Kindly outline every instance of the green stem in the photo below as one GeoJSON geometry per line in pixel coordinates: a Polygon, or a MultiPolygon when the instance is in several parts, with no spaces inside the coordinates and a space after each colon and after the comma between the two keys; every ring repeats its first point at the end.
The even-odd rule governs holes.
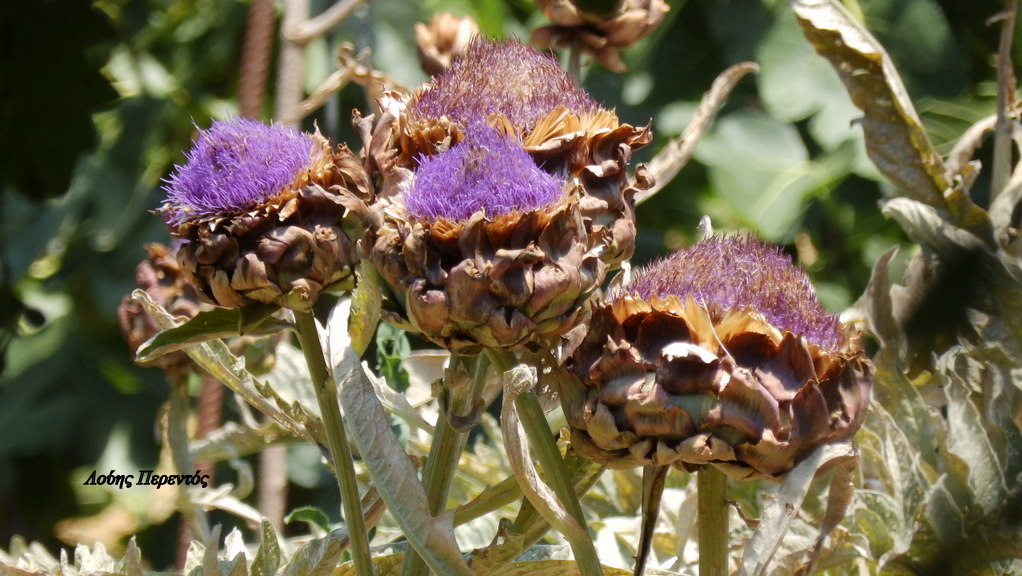
{"type": "MultiPolygon", "coordinates": [[[[451,417],[465,417],[470,415],[484,383],[488,365],[481,354],[471,358],[452,354],[449,366],[445,375],[444,390],[448,400],[446,408],[442,405],[423,472],[423,482],[431,514],[436,516],[445,510],[451,484],[468,437],[468,431],[455,428],[451,423],[451,417]],[[471,386],[457,384],[460,367],[466,366],[471,372],[471,386]]],[[[425,576],[428,572],[428,565],[414,550],[408,549],[402,569],[403,576],[425,576]]]]}
{"type": "Polygon", "coordinates": [[[1015,79],[1011,59],[1011,55],[1018,0],[1006,0],[997,61],[996,125],[995,129],[990,198],[990,206],[1006,187],[1011,171],[1012,140],[1011,136],[1013,123],[1009,115],[1015,88],[1015,79]]]}
{"type": "Polygon", "coordinates": [[[294,311],[299,341],[309,369],[326,432],[341,498],[341,508],[346,523],[351,544],[351,553],[355,574],[359,576],[373,576],[373,568],[353,460],[352,454],[341,419],[337,396],[337,385],[326,363],[315,320],[310,312],[294,311]]]}
{"type": "MultiPolygon", "coordinates": [[[[534,390],[527,390],[514,399],[514,403],[536,458],[544,473],[545,479],[568,513],[582,529],[585,537],[576,537],[569,533],[564,534],[572,548],[579,571],[584,576],[603,576],[603,571],[591,537],[587,530],[587,525],[580,502],[574,488],[574,483],[566,468],[555,439],[538,398],[534,390]]],[[[489,349],[487,353],[494,366],[503,374],[518,364],[517,360],[511,352],[489,349]]]]}
{"type": "Polygon", "coordinates": [[[581,86],[581,50],[579,47],[577,42],[573,42],[569,49],[568,64],[568,72],[575,84],[581,86]]]}
{"type": "Polygon", "coordinates": [[[644,572],[652,546],[652,542],[658,517],[669,466],[647,466],[643,468],[642,495],[642,525],[639,546],[636,557],[636,562],[633,572],[634,576],[641,576],[644,572]]]}
{"type": "MultiPolygon", "coordinates": [[[[188,443],[187,423],[189,412],[188,376],[186,371],[168,375],[171,390],[167,429],[167,439],[173,462],[179,474],[192,474],[194,470],[188,443]]],[[[210,532],[206,515],[202,508],[192,503],[189,492],[185,487],[181,487],[178,496],[180,509],[193,538],[209,546],[210,532]]]]}
{"type": "Polygon", "coordinates": [[[714,466],[707,465],[697,473],[699,570],[699,576],[726,576],[728,572],[728,530],[727,477],[714,466]]]}

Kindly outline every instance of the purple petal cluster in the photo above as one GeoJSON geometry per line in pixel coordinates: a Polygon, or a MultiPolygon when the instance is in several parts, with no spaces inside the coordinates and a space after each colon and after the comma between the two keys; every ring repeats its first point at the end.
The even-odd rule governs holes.
{"type": "Polygon", "coordinates": [[[553,204],[560,198],[563,182],[539,168],[528,153],[511,137],[500,133],[489,125],[480,122],[471,124],[467,130],[465,140],[438,155],[421,158],[413,182],[403,198],[408,212],[414,218],[433,221],[442,218],[455,222],[462,221],[481,209],[490,217],[521,211],[538,209],[553,204]]]}
{"type": "Polygon", "coordinates": [[[722,312],[733,308],[746,308],[761,313],[774,327],[792,332],[826,349],[833,349],[841,341],[837,317],[828,313],[817,300],[813,286],[804,272],[793,265],[789,257],[776,247],[749,236],[735,235],[708,238],[685,250],[679,251],[653,262],[637,271],[633,281],[624,291],[643,298],[676,296],[680,298],[690,297],[695,301],[722,312]]]}
{"type": "Polygon", "coordinates": [[[166,221],[174,226],[222,215],[236,214],[254,208],[292,184],[298,175],[309,166],[315,141],[308,135],[279,124],[268,125],[258,121],[244,118],[235,118],[228,121],[214,121],[209,129],[201,131],[186,156],[187,163],[177,166],[164,187],[167,197],[161,210],[166,221]]]}
{"type": "Polygon", "coordinates": [[[497,42],[476,38],[468,48],[464,56],[453,61],[448,69],[433,79],[432,86],[410,103],[408,111],[412,119],[440,118],[444,116],[463,125],[474,120],[485,119],[495,113],[501,113],[516,127],[531,127],[535,121],[560,105],[576,113],[597,108],[596,103],[563,71],[555,60],[515,41],[497,42]]]}

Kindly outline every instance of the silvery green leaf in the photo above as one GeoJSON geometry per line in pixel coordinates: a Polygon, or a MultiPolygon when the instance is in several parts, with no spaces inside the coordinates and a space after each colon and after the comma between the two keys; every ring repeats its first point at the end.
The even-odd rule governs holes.
{"type": "Polygon", "coordinates": [[[284,341],[279,343],[275,349],[276,359],[272,368],[263,378],[265,384],[272,392],[272,396],[278,399],[278,404],[282,409],[294,412],[305,412],[311,419],[320,420],[319,406],[315,395],[315,391],[304,356],[301,350],[288,342],[284,341]]]}
{"type": "MultiPolygon", "coordinates": [[[[536,545],[531,547],[515,562],[502,567],[492,572],[492,576],[532,576],[537,575],[548,576],[579,575],[578,569],[571,557],[570,547],[562,545],[536,545]]],[[[631,576],[632,572],[626,569],[603,566],[605,576],[631,576]]],[[[652,568],[648,568],[645,572],[645,576],[679,576],[678,573],[652,568]]]]}
{"type": "Polygon", "coordinates": [[[943,475],[930,489],[926,498],[926,519],[935,532],[938,539],[945,542],[959,540],[966,537],[964,513],[946,485],[947,477],[943,475]]]}
{"type": "Polygon", "coordinates": [[[884,252],[874,265],[866,288],[851,310],[844,314],[864,318],[869,329],[882,345],[887,347],[896,346],[899,335],[897,324],[894,317],[890,293],[889,269],[890,263],[899,250],[896,244],[884,252]]]}
{"type": "Polygon", "coordinates": [[[141,554],[136,542],[136,537],[132,536],[129,540],[125,550],[124,556],[122,560],[123,569],[125,576],[142,576],[144,569],[141,554]]]}
{"type": "MultiPolygon", "coordinates": [[[[985,513],[990,513],[1003,504],[1008,489],[999,456],[993,448],[984,425],[984,419],[970,396],[969,383],[964,380],[959,373],[961,363],[947,364],[943,362],[937,366],[944,369],[947,383],[944,388],[948,401],[947,409],[948,429],[948,450],[964,460],[968,466],[968,474],[966,480],[976,500],[985,513]]],[[[947,361],[953,357],[947,353],[942,360],[947,361]]]]}
{"type": "Polygon", "coordinates": [[[281,571],[281,576],[330,576],[338,564],[343,551],[342,540],[346,537],[346,533],[342,536],[339,531],[335,531],[322,538],[315,539],[307,543],[298,549],[281,571]]]}
{"type": "Polygon", "coordinates": [[[219,428],[208,433],[203,438],[192,441],[189,445],[189,450],[195,462],[217,462],[246,456],[256,453],[278,441],[285,441],[298,439],[274,421],[270,420],[257,428],[253,428],[234,422],[227,422],[219,428]]]}
{"type": "MultiPolygon", "coordinates": [[[[254,525],[258,525],[262,521],[263,517],[261,513],[251,506],[243,502],[236,496],[231,493],[233,486],[229,484],[222,484],[215,487],[204,488],[200,490],[192,490],[191,498],[194,505],[202,506],[208,509],[217,509],[222,510],[247,521],[254,525]]],[[[211,536],[211,541],[218,540],[211,536]]]]}
{"type": "Polygon", "coordinates": [[[465,562],[454,538],[452,517],[449,512],[435,517],[431,515],[425,492],[417,473],[402,445],[391,429],[386,413],[375,392],[370,378],[350,346],[340,350],[335,349],[336,341],[332,340],[329,355],[339,383],[339,400],[347,416],[345,421],[381,496],[401,527],[405,536],[419,554],[436,573],[454,576],[474,574],[465,562]]]}
{"type": "MultiPolygon", "coordinates": [[[[352,340],[349,332],[353,304],[350,298],[344,298],[332,309],[324,331],[326,342],[323,347],[327,351],[329,364],[333,370],[335,381],[340,382],[355,370],[359,369],[359,355],[352,345],[352,340]]],[[[388,411],[412,426],[432,431],[433,426],[423,419],[419,411],[409,403],[406,396],[376,379],[371,379],[378,400],[388,411]]]]}
{"type": "MultiPolygon", "coordinates": [[[[374,555],[372,559],[373,568],[376,576],[399,576],[404,557],[404,553],[398,554],[374,555]]],[[[334,571],[333,576],[356,576],[352,562],[346,562],[340,566],[334,571]]]]}
{"type": "Polygon", "coordinates": [[[899,542],[911,541],[912,533],[904,535],[898,533],[911,529],[910,523],[906,522],[900,502],[889,494],[875,490],[858,489],[848,515],[854,533],[862,535],[868,548],[866,558],[876,563],[884,555],[895,549],[899,542]]]}
{"type": "Polygon", "coordinates": [[[828,59],[843,81],[852,101],[865,115],[861,122],[865,136],[867,152],[880,171],[907,196],[930,206],[944,206],[943,193],[949,186],[942,159],[930,142],[899,76],[886,52],[871,34],[836,0],[789,0],[806,37],[820,55],[828,59]]]}
{"type": "MultiPolygon", "coordinates": [[[[320,429],[317,435],[314,425],[310,430],[310,422],[302,419],[301,412],[281,410],[279,405],[284,403],[280,398],[274,398],[272,402],[267,396],[273,396],[273,391],[255,378],[245,367],[244,359],[233,354],[222,340],[215,339],[204,342],[189,344],[182,348],[195,362],[212,376],[244,399],[248,404],[276,421],[295,435],[314,443],[326,444],[320,429]]],[[[142,290],[134,290],[131,298],[140,303],[152,320],[162,329],[168,329],[181,324],[142,290]]]]}
{"type": "Polygon", "coordinates": [[[269,520],[263,519],[260,526],[261,543],[253,559],[251,567],[251,576],[275,576],[280,565],[281,559],[281,552],[276,532],[269,520]]]}
{"type": "MultiPolygon", "coordinates": [[[[201,576],[203,573],[203,559],[205,555],[206,548],[202,543],[197,540],[192,540],[189,544],[186,554],[186,558],[183,568],[182,573],[190,576],[194,574],[201,576]]],[[[216,534],[218,540],[219,536],[220,524],[213,527],[212,532],[216,534]]]]}
{"type": "Polygon", "coordinates": [[[375,331],[381,315],[382,295],[378,273],[374,267],[364,264],[359,267],[359,281],[352,293],[350,300],[351,310],[348,325],[348,332],[357,355],[361,357],[372,342],[375,331]]]}
{"type": "Polygon", "coordinates": [[[846,466],[857,461],[857,455],[854,447],[849,443],[823,445],[817,448],[786,475],[780,487],[771,501],[766,504],[754,535],[745,548],[738,572],[740,576],[761,576],[765,574],[792,521],[799,510],[813,479],[823,465],[833,465],[846,466]]]}
{"type": "MultiPolygon", "coordinates": [[[[550,485],[541,478],[535,466],[537,460],[532,454],[529,440],[515,402],[518,396],[531,391],[538,381],[535,367],[519,365],[507,371],[504,376],[504,392],[501,416],[501,426],[510,463],[525,496],[545,520],[575,546],[586,545],[591,548],[593,544],[587,530],[568,510],[569,503],[561,500],[550,485]]],[[[547,474],[555,473],[547,468],[547,474]]]]}
{"type": "Polygon", "coordinates": [[[908,198],[900,197],[885,202],[881,208],[885,216],[895,219],[914,241],[942,254],[954,254],[962,250],[977,251],[986,249],[986,244],[979,238],[968,231],[953,224],[937,209],[932,206],[908,198]]]}
{"type": "Polygon", "coordinates": [[[278,332],[289,325],[272,316],[280,307],[266,304],[256,304],[242,308],[216,308],[198,313],[192,318],[172,328],[162,330],[140,346],[137,352],[137,361],[147,362],[169,353],[183,349],[187,345],[215,339],[244,335],[258,335],[278,332]]]}

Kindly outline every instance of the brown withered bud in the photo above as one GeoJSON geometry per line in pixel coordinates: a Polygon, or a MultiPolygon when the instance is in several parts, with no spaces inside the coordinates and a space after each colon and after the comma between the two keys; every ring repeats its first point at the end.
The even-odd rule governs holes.
{"type": "Polygon", "coordinates": [[[592,4],[607,4],[607,2],[584,2],[580,0],[536,0],[538,7],[553,24],[534,29],[530,42],[540,48],[553,49],[571,48],[593,56],[604,67],[615,72],[625,72],[627,69],[618,51],[633,44],[650,33],[661,21],[669,8],[665,0],[615,0],[607,10],[592,4]]]}
{"type": "Polygon", "coordinates": [[[471,17],[458,17],[448,13],[442,12],[434,15],[428,24],[419,22],[415,24],[415,32],[417,51],[421,66],[426,73],[432,76],[440,73],[447,69],[453,58],[459,57],[464,54],[472,39],[480,33],[479,27],[471,17]]]}
{"type": "Polygon", "coordinates": [[[571,180],[581,191],[580,207],[587,233],[605,244],[600,256],[608,266],[615,266],[634,253],[634,193],[653,185],[652,179],[641,165],[631,182],[625,173],[633,151],[651,142],[650,128],[622,124],[614,112],[600,107],[561,69],[555,60],[517,42],[494,42],[476,38],[462,57],[454,60],[449,68],[409,96],[387,93],[382,100],[380,119],[355,117],[365,145],[363,152],[368,170],[381,177],[377,193],[382,197],[397,195],[409,172],[414,172],[421,160],[443,152],[462,142],[467,125],[482,120],[493,127],[520,140],[537,165],[550,174],[571,180]]]}
{"type": "Polygon", "coordinates": [[[168,197],[160,210],[172,235],[185,241],[177,253],[182,272],[211,301],[223,307],[240,307],[255,302],[269,303],[296,310],[309,310],[323,290],[350,288],[358,258],[355,240],[363,231],[371,185],[360,161],[344,146],[333,150],[327,140],[318,134],[304,134],[283,126],[238,118],[227,122],[216,122],[197,139],[185,165],[179,166],[167,185],[168,197]]]}
{"type": "Polygon", "coordinates": [[[783,476],[818,445],[849,439],[863,424],[871,393],[871,368],[856,337],[841,331],[836,319],[822,309],[807,278],[778,250],[750,237],[713,237],[637,271],[633,283],[595,306],[589,332],[571,357],[560,387],[562,405],[569,423],[573,449],[582,456],[617,468],[667,464],[691,471],[712,464],[736,479],[783,476]]]}
{"type": "MultiPolygon", "coordinates": [[[[135,278],[137,287],[147,293],[153,300],[174,316],[190,318],[212,306],[201,301],[196,287],[183,277],[173,252],[162,244],[152,243],[146,245],[147,258],[137,265],[135,278]]],[[[160,330],[141,306],[128,297],[124,297],[118,309],[118,319],[123,338],[133,352],[160,330]]],[[[160,367],[165,370],[174,371],[184,369],[190,361],[184,352],[174,352],[140,365],[160,367]]]]}

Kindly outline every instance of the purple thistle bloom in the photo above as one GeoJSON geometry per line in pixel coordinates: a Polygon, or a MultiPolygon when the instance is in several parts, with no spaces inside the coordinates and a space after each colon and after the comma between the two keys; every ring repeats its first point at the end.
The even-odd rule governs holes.
{"type": "Polygon", "coordinates": [[[828,313],[817,300],[813,286],[804,272],[793,265],[789,257],[778,248],[748,236],[736,235],[708,238],[685,250],[675,252],[636,271],[633,281],[626,289],[614,295],[615,299],[627,293],[634,293],[643,298],[676,296],[680,298],[690,297],[697,303],[707,305],[712,313],[744,308],[759,312],[774,326],[801,336],[825,349],[836,349],[841,337],[837,317],[828,313]]]}
{"type": "Polygon", "coordinates": [[[167,197],[161,210],[168,224],[176,226],[217,216],[235,214],[249,210],[272,198],[292,184],[300,173],[309,166],[315,143],[310,136],[286,126],[275,124],[267,125],[259,121],[242,118],[235,118],[228,121],[214,121],[209,130],[201,130],[190,151],[186,153],[187,163],[177,166],[164,187],[167,197]]]}
{"type": "Polygon", "coordinates": [[[453,61],[448,69],[433,79],[432,86],[409,104],[409,115],[414,119],[439,118],[444,116],[464,125],[475,119],[484,119],[495,113],[503,114],[515,127],[531,127],[535,121],[560,105],[575,113],[597,108],[596,103],[563,71],[555,60],[515,41],[495,42],[477,38],[468,48],[464,56],[453,61]]]}
{"type": "Polygon", "coordinates": [[[409,215],[419,219],[430,220],[441,218],[456,222],[465,220],[482,208],[489,217],[507,214],[516,211],[534,210],[555,203],[561,196],[562,182],[539,168],[525,150],[509,136],[499,134],[497,130],[482,122],[475,122],[467,128],[465,140],[438,155],[421,158],[412,186],[403,196],[409,215]]]}

